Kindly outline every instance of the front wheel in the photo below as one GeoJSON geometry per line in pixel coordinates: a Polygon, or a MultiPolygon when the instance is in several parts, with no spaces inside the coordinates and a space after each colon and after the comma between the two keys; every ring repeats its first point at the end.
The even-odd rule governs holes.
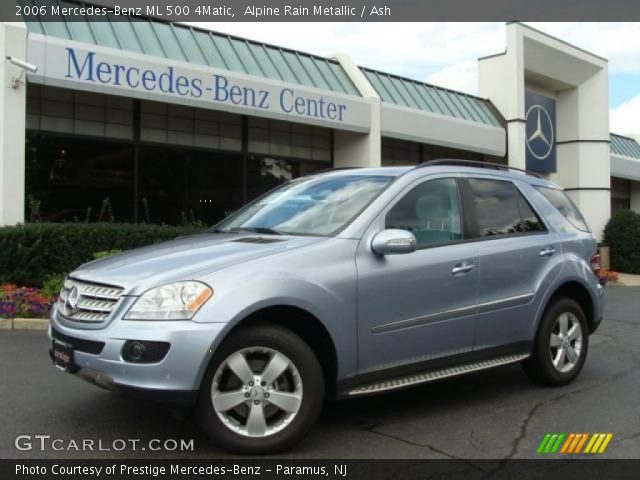
{"type": "Polygon", "coordinates": [[[588,349],[588,328],[586,318],[582,309],[574,300],[567,298],[562,298],[553,302],[547,309],[541,321],[536,339],[532,356],[524,362],[524,369],[528,376],[537,382],[549,385],[564,385],[570,382],[578,375],[584,364],[588,349]]]}
{"type": "Polygon", "coordinates": [[[324,379],[318,360],[308,345],[293,332],[273,325],[261,325],[243,329],[231,334],[222,344],[214,356],[202,382],[197,409],[199,422],[204,430],[217,445],[227,450],[242,453],[272,453],[290,448],[304,435],[313,424],[320,412],[324,397],[324,379]]]}

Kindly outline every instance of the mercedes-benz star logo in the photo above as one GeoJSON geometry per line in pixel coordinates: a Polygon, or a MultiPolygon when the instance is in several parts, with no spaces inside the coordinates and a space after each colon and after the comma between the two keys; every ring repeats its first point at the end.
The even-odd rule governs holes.
{"type": "Polygon", "coordinates": [[[76,309],[80,294],[78,287],[74,286],[69,293],[65,302],[63,306],[64,314],[68,316],[72,314],[75,309],[76,309]]]}
{"type": "Polygon", "coordinates": [[[553,123],[549,114],[541,105],[533,105],[528,110],[526,116],[527,134],[526,143],[528,151],[536,158],[540,160],[545,160],[552,152],[554,141],[554,132],[553,123]],[[529,134],[532,129],[533,133],[529,134]]]}

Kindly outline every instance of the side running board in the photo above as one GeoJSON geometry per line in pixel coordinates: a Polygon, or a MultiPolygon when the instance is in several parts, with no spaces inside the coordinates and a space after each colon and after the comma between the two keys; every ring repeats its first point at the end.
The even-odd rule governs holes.
{"type": "Polygon", "coordinates": [[[529,354],[519,354],[498,357],[486,360],[462,364],[457,366],[450,367],[427,371],[422,373],[395,378],[365,385],[354,388],[348,392],[347,396],[354,396],[372,394],[413,386],[433,381],[488,369],[519,362],[529,357],[529,354]]]}

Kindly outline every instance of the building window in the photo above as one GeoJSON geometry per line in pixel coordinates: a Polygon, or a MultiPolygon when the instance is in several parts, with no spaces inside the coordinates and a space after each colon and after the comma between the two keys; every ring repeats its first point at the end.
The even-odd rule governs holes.
{"type": "Polygon", "coordinates": [[[249,117],[248,126],[248,153],[257,154],[327,162],[331,162],[331,133],[330,129],[289,122],[271,120],[255,117],[249,117]]]}
{"type": "Polygon", "coordinates": [[[419,143],[400,140],[384,137],[382,140],[381,148],[382,152],[382,166],[398,166],[415,165],[420,163],[420,145],[419,143]]]}
{"type": "Polygon", "coordinates": [[[38,85],[28,84],[26,108],[27,112],[26,123],[29,130],[44,132],[90,136],[108,139],[133,140],[133,100],[129,98],[92,93],[38,85]]]}
{"type": "Polygon", "coordinates": [[[631,208],[631,181],[629,180],[615,177],[611,177],[611,205],[612,215],[616,213],[617,211],[631,208]]]}
{"type": "Polygon", "coordinates": [[[108,221],[129,222],[136,221],[173,224],[196,220],[209,225],[214,224],[244,204],[286,181],[331,167],[332,138],[330,129],[288,122],[251,117],[245,123],[239,114],[143,100],[139,101],[139,124],[135,123],[134,102],[131,98],[29,84],[27,91],[27,194],[41,202],[41,218],[46,221],[108,221]],[[107,197],[109,214],[99,215],[107,197]],[[133,134],[139,130],[139,141],[133,134]]]}
{"type": "Polygon", "coordinates": [[[141,101],[140,137],[141,141],[156,144],[165,144],[239,152],[242,148],[242,119],[240,115],[205,109],[198,109],[190,107],[149,101],[141,101]]]}
{"type": "Polygon", "coordinates": [[[142,145],[140,149],[139,192],[139,220],[144,221],[173,224],[195,220],[201,221],[208,225],[215,223],[243,205],[242,154],[236,154],[199,150],[142,145]]]}
{"type": "Polygon", "coordinates": [[[330,168],[326,163],[319,162],[295,160],[276,158],[268,156],[250,155],[247,162],[247,200],[250,201],[258,197],[264,193],[282,184],[295,178],[313,173],[313,172],[330,168]]]}
{"type": "Polygon", "coordinates": [[[128,143],[84,139],[65,136],[47,136],[29,132],[26,141],[26,193],[41,202],[41,218],[46,221],[82,221],[109,220],[108,216],[113,216],[116,221],[129,222],[133,220],[132,211],[133,193],[133,163],[132,146],[128,143]],[[108,199],[101,219],[100,214],[106,199],[108,199]]]}
{"type": "Polygon", "coordinates": [[[395,139],[383,136],[381,145],[382,149],[382,166],[401,166],[414,165],[431,160],[442,159],[458,159],[490,162],[502,164],[507,164],[507,158],[484,155],[480,153],[440,146],[395,139]]]}

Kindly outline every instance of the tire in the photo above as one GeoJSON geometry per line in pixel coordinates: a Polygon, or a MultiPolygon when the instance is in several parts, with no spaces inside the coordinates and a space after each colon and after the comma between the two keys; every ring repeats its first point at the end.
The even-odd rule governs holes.
{"type": "Polygon", "coordinates": [[[247,327],[233,333],[223,341],[212,359],[201,384],[196,412],[200,426],[216,445],[231,452],[249,454],[262,454],[279,452],[289,449],[301,439],[315,422],[322,408],[325,392],[323,372],[317,358],[309,346],[297,334],[278,326],[266,324],[247,327]],[[264,373],[268,378],[261,380],[264,373]]]}
{"type": "Polygon", "coordinates": [[[579,304],[570,298],[559,298],[548,306],[539,325],[532,356],[523,363],[524,370],[531,379],[542,384],[554,386],[566,385],[576,378],[583,366],[587,355],[589,342],[588,327],[585,314],[579,304]],[[571,333],[575,325],[579,326],[579,331],[571,333]],[[562,326],[566,320],[566,327],[562,326]]]}

